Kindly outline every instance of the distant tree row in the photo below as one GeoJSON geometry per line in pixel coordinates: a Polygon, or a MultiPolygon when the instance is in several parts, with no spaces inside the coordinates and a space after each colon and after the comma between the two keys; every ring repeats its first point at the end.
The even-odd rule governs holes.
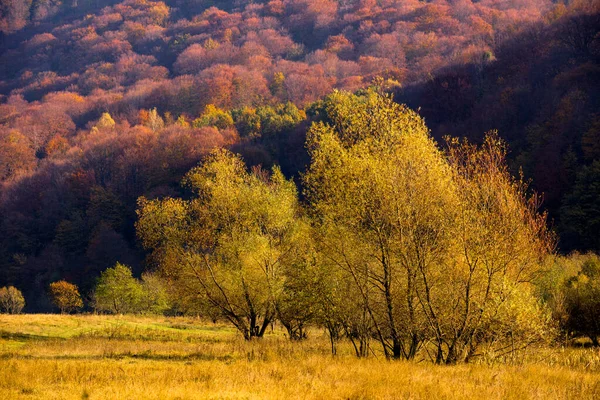
{"type": "MultiPolygon", "coordinates": [[[[91,294],[88,306],[96,312],[118,314],[133,313],[162,314],[170,309],[169,302],[163,281],[149,273],[143,274],[141,282],[133,277],[131,269],[123,264],[117,263],[114,267],[106,269],[99,278],[91,294]]],[[[85,305],[77,285],[61,280],[50,284],[48,290],[49,297],[54,305],[62,313],[69,313],[81,311],[85,305]]],[[[25,306],[25,301],[21,291],[12,286],[0,288],[0,312],[11,314],[19,314],[25,306]]]]}
{"type": "Polygon", "coordinates": [[[600,341],[600,257],[595,254],[581,254],[575,253],[568,257],[557,257],[549,259],[544,268],[544,272],[536,279],[540,297],[551,309],[553,317],[567,338],[584,336],[589,338],[593,345],[598,346],[600,341]]]}
{"type": "Polygon", "coordinates": [[[169,303],[163,282],[155,276],[149,273],[143,274],[141,281],[133,277],[131,269],[123,264],[117,263],[114,267],[109,268],[102,273],[93,292],[92,306],[96,311],[116,314],[133,313],[142,313],[161,314],[169,309],[169,303]]]}

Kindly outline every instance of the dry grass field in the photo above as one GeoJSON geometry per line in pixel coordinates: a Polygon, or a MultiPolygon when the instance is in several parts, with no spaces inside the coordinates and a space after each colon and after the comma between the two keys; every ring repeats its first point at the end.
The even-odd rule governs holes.
{"type": "Polygon", "coordinates": [[[482,362],[448,367],[434,365],[428,362],[389,362],[380,358],[358,359],[354,357],[348,344],[342,344],[338,356],[331,357],[327,339],[319,330],[312,331],[310,340],[291,344],[277,328],[261,341],[244,342],[229,326],[208,323],[190,318],[40,315],[0,315],[0,399],[387,399],[600,399],[600,355],[597,349],[573,348],[537,349],[504,363],[482,362]]]}

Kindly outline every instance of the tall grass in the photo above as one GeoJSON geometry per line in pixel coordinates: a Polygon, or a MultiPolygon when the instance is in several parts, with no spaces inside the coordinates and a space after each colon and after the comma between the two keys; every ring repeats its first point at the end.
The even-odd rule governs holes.
{"type": "Polygon", "coordinates": [[[228,327],[186,318],[32,315],[0,316],[0,398],[13,399],[207,399],[455,399],[483,398],[488,399],[559,399],[566,398],[589,399],[600,398],[600,355],[597,350],[588,348],[537,349],[501,363],[479,363],[447,367],[415,362],[389,362],[380,358],[356,359],[349,344],[342,343],[337,357],[330,356],[327,339],[320,330],[313,330],[308,341],[293,343],[288,341],[280,330],[276,329],[261,341],[246,342],[228,327]]]}

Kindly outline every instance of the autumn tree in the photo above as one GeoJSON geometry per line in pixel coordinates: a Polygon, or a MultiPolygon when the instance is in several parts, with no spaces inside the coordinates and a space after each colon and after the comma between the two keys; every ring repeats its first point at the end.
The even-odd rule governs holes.
{"type": "MultiPolygon", "coordinates": [[[[445,210],[455,208],[456,198],[449,168],[427,133],[425,125],[415,113],[395,104],[390,98],[371,92],[361,97],[342,92],[334,92],[326,102],[325,110],[329,124],[317,124],[310,129],[307,143],[312,161],[305,179],[307,195],[319,222],[322,235],[323,253],[330,259],[333,268],[341,268],[353,282],[366,316],[363,326],[372,326],[372,333],[381,344],[385,356],[392,358],[413,358],[425,339],[421,328],[425,322],[417,288],[420,266],[439,263],[450,234],[443,229],[450,224],[445,210]]],[[[363,329],[363,338],[372,335],[363,329]]]]}
{"type": "Polygon", "coordinates": [[[544,335],[545,320],[527,286],[541,258],[548,250],[551,242],[546,233],[543,216],[537,214],[534,203],[527,199],[522,185],[512,180],[505,167],[502,149],[491,138],[480,151],[471,147],[453,148],[448,159],[440,152],[420,117],[405,107],[398,105],[389,97],[370,90],[359,96],[336,91],[323,103],[324,121],[313,125],[306,140],[312,161],[304,180],[307,195],[319,234],[318,239],[323,256],[360,301],[353,313],[364,316],[362,321],[350,313],[339,321],[359,321],[360,346],[368,346],[369,337],[377,338],[385,357],[412,359],[423,347],[436,362],[452,363],[470,358],[483,343],[505,342],[508,337],[521,345],[528,344],[544,335]]]}
{"type": "Polygon", "coordinates": [[[36,164],[35,154],[30,141],[19,131],[13,130],[0,129],[0,182],[15,176],[20,172],[27,172],[33,169],[36,164]]]}
{"type": "Polygon", "coordinates": [[[510,174],[506,161],[506,144],[494,132],[490,132],[479,147],[464,141],[450,140],[447,156],[454,171],[454,181],[459,193],[459,202],[456,209],[453,253],[446,270],[452,272],[442,278],[450,284],[447,295],[453,302],[440,298],[432,310],[444,310],[446,314],[427,313],[427,320],[439,329],[441,337],[436,337],[445,363],[471,359],[484,344],[492,355],[503,355],[545,340],[552,335],[548,311],[538,303],[532,282],[542,271],[545,258],[554,251],[555,239],[546,224],[546,214],[539,212],[539,197],[528,194],[528,187],[522,177],[516,179],[510,174]]]}
{"type": "Polygon", "coordinates": [[[53,303],[60,309],[61,313],[70,313],[84,306],[77,286],[66,281],[62,280],[50,284],[49,289],[49,293],[53,303]]]}
{"type": "Polygon", "coordinates": [[[234,123],[230,112],[217,107],[212,104],[208,104],[205,108],[203,112],[199,118],[195,119],[192,123],[193,127],[198,128],[207,126],[211,126],[215,127],[219,129],[226,129],[232,127],[234,123]]]}
{"type": "Polygon", "coordinates": [[[29,18],[32,4],[32,0],[17,0],[15,1],[4,1],[0,2],[0,30],[4,33],[9,33],[21,29],[26,25],[29,18]]]}
{"type": "Polygon", "coordinates": [[[111,115],[107,112],[104,112],[99,119],[94,127],[97,129],[101,130],[106,129],[104,130],[109,130],[114,129],[116,124],[114,120],[111,115]]]}
{"type": "Polygon", "coordinates": [[[257,113],[255,109],[249,107],[245,107],[241,109],[232,110],[231,114],[237,130],[241,137],[248,137],[252,138],[255,137],[260,136],[261,130],[261,117],[257,113]]]}
{"type": "Polygon", "coordinates": [[[13,314],[19,314],[25,306],[25,301],[21,291],[16,288],[11,286],[0,288],[0,311],[4,313],[13,314]]]}
{"type": "Polygon", "coordinates": [[[294,256],[295,244],[302,230],[298,228],[298,205],[295,185],[285,179],[277,168],[270,174],[258,168],[249,173],[240,157],[219,149],[206,158],[202,165],[189,172],[183,182],[196,195],[190,200],[170,198],[162,200],[148,200],[141,198],[139,202],[137,232],[144,246],[151,250],[163,273],[207,308],[216,311],[235,326],[246,339],[262,337],[269,325],[277,317],[277,306],[284,281],[285,268],[294,256]]]}
{"type": "Polygon", "coordinates": [[[312,233],[308,224],[301,224],[300,228],[305,231],[299,233],[300,239],[292,249],[293,253],[288,254],[287,262],[282,263],[284,280],[280,288],[280,294],[275,299],[274,304],[278,321],[282,324],[291,340],[301,340],[308,338],[308,327],[315,322],[319,322],[319,318],[322,313],[322,296],[326,292],[324,288],[325,278],[329,272],[324,264],[320,262],[319,255],[316,251],[312,233]]]}
{"type": "Polygon", "coordinates": [[[164,128],[165,124],[165,123],[162,117],[158,113],[156,108],[154,108],[148,112],[148,117],[144,124],[148,127],[153,131],[158,131],[164,128]]]}

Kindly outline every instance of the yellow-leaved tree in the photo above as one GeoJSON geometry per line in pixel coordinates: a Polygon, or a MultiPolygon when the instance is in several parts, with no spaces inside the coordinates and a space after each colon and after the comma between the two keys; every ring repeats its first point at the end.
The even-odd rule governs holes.
{"type": "Polygon", "coordinates": [[[321,251],[334,269],[338,269],[336,286],[341,278],[353,282],[357,301],[354,317],[345,314],[342,325],[351,324],[345,329],[358,339],[358,356],[367,356],[369,338],[376,336],[387,358],[413,358],[427,337],[424,305],[426,293],[422,290],[422,274],[435,275],[440,273],[452,239],[451,224],[453,211],[458,203],[458,197],[452,181],[451,169],[430,137],[422,120],[412,111],[373,91],[361,96],[335,91],[325,102],[326,123],[315,124],[309,132],[308,146],[312,161],[304,180],[307,198],[311,204],[320,235],[321,251]]]}
{"type": "Polygon", "coordinates": [[[164,274],[179,293],[200,304],[204,310],[221,316],[229,321],[248,339],[263,336],[268,326],[277,316],[285,284],[286,269],[297,262],[301,243],[305,243],[307,225],[300,219],[296,187],[294,183],[285,179],[277,167],[271,173],[257,168],[249,172],[240,157],[225,150],[217,150],[210,154],[200,166],[190,171],[184,179],[184,184],[195,193],[191,200],[174,199],[154,200],[139,199],[137,231],[145,247],[151,249],[164,274]]]}
{"type": "Polygon", "coordinates": [[[336,91],[324,101],[320,110],[324,121],[313,125],[306,140],[312,162],[304,178],[305,192],[310,205],[322,256],[331,269],[329,312],[325,319],[336,321],[352,339],[359,356],[368,355],[370,338],[377,338],[386,357],[412,359],[421,348],[437,362],[450,363],[470,358],[484,345],[512,342],[511,349],[539,339],[546,330],[543,314],[528,291],[527,282],[535,272],[540,258],[549,250],[551,239],[545,230],[544,217],[537,214],[533,203],[526,198],[524,186],[509,175],[505,168],[503,146],[491,136],[482,148],[465,145],[452,145],[448,155],[442,153],[432,139],[423,121],[415,112],[372,90],[358,95],[336,91]],[[344,297],[334,295],[341,288],[354,294],[344,297]]]}

